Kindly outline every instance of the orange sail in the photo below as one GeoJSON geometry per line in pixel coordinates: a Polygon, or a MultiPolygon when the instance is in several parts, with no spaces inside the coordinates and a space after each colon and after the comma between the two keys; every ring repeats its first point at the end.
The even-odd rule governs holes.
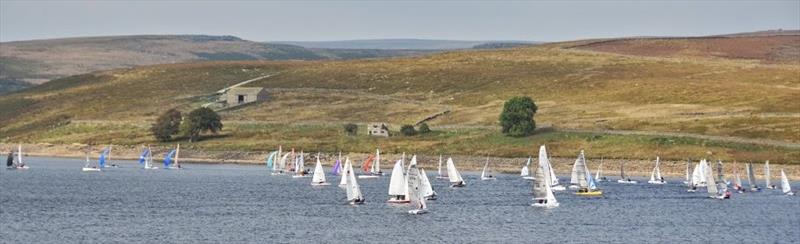
{"type": "Polygon", "coordinates": [[[362,166],[362,170],[366,173],[370,173],[371,171],[371,166],[373,161],[375,157],[374,155],[370,155],[372,156],[368,157],[362,166]]]}

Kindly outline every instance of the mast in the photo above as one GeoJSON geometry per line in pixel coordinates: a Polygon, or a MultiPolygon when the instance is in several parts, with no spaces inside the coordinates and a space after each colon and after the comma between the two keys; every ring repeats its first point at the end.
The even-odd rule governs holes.
{"type": "Polygon", "coordinates": [[[174,158],[175,164],[177,168],[181,168],[179,161],[180,145],[178,142],[176,149],[175,156],[174,158]]]}
{"type": "Polygon", "coordinates": [[[764,168],[765,182],[765,186],[770,189],[772,188],[771,180],[771,176],[769,164],[769,160],[768,159],[765,163],[764,168]]]}
{"type": "Polygon", "coordinates": [[[21,146],[22,145],[18,144],[18,151],[17,155],[18,159],[17,162],[18,160],[18,165],[23,165],[22,155],[21,146]]]}

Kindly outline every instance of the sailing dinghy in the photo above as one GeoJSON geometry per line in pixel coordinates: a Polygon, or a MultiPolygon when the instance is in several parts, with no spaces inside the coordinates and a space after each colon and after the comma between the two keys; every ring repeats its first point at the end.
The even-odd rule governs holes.
{"type": "Polygon", "coordinates": [[[571,171],[570,184],[568,188],[574,190],[576,190],[580,188],[579,183],[579,179],[577,159],[576,158],[576,162],[574,163],[571,171]]]}
{"type": "Polygon", "coordinates": [[[348,165],[349,167],[350,163],[349,157],[345,157],[345,162],[342,168],[339,187],[347,187],[347,175],[345,174],[348,170],[348,165]]]}
{"type": "Polygon", "coordinates": [[[691,168],[691,161],[689,160],[687,160],[686,169],[685,173],[686,175],[684,183],[685,185],[689,186],[692,182],[690,170],[691,168]]]}
{"type": "Polygon", "coordinates": [[[620,174],[621,178],[616,182],[623,184],[636,184],[639,182],[631,180],[630,178],[626,177],[624,169],[624,162],[623,160],[620,164],[620,174]]]}
{"type": "Polygon", "coordinates": [[[157,169],[157,167],[153,166],[152,159],[152,151],[150,147],[151,146],[147,146],[144,151],[139,160],[140,165],[142,165],[142,169],[157,169]]]}
{"type": "Polygon", "coordinates": [[[704,174],[705,170],[708,166],[707,161],[703,159],[696,165],[692,173],[692,181],[695,187],[705,187],[707,183],[704,174]]]}
{"type": "Polygon", "coordinates": [[[179,161],[179,155],[180,145],[178,144],[176,148],[172,150],[165,156],[164,161],[164,169],[176,169],[174,170],[181,169],[181,167],[179,161]]]}
{"type": "Polygon", "coordinates": [[[446,167],[444,171],[442,168],[443,161],[442,159],[442,155],[440,155],[438,163],[438,173],[436,178],[439,179],[449,179],[449,175],[448,177],[447,172],[446,167]]]}
{"type": "Polygon", "coordinates": [[[559,180],[554,172],[547,153],[545,145],[541,145],[539,149],[539,154],[538,156],[539,164],[544,166],[545,174],[549,175],[551,190],[556,191],[563,191],[567,189],[560,184],[559,180]]]}
{"type": "Polygon", "coordinates": [[[362,170],[364,174],[358,176],[359,179],[373,179],[377,178],[383,174],[380,170],[380,151],[376,149],[376,154],[369,157],[367,159],[362,166],[362,170]]]}
{"type": "Polygon", "coordinates": [[[750,191],[757,192],[755,191],[760,191],[760,189],[757,185],[755,175],[754,177],[754,172],[751,163],[747,163],[746,166],[746,171],[747,175],[748,183],[750,187],[750,191]]]}
{"type": "Polygon", "coordinates": [[[396,162],[392,171],[388,193],[390,197],[387,201],[389,203],[409,203],[410,201],[408,195],[409,194],[405,175],[403,171],[402,159],[396,162]]]}
{"type": "Polygon", "coordinates": [[[765,163],[764,168],[765,181],[765,185],[767,188],[768,189],[775,189],[777,188],[776,185],[772,184],[771,181],[771,175],[770,170],[769,161],[768,159],[765,163]]]}
{"type": "Polygon", "coordinates": [[[733,172],[734,176],[733,188],[739,193],[744,193],[744,189],[742,183],[741,178],[738,171],[738,165],[734,162],[733,172]]]}
{"type": "Polygon", "coordinates": [[[721,199],[726,199],[730,198],[731,193],[727,190],[727,186],[722,182],[716,184],[715,178],[713,174],[713,169],[710,167],[705,167],[705,177],[707,185],[707,191],[710,198],[721,199]]]}
{"type": "Polygon", "coordinates": [[[537,207],[553,208],[559,206],[558,202],[555,198],[551,186],[552,180],[547,172],[548,165],[544,162],[540,161],[538,166],[536,167],[533,185],[533,202],[532,206],[537,207]]]}
{"type": "Polygon", "coordinates": [[[341,157],[341,153],[340,151],[337,160],[336,159],[335,163],[332,168],[332,174],[335,175],[339,175],[342,171],[341,157]]]}
{"type": "Polygon", "coordinates": [[[29,169],[29,166],[24,163],[22,159],[22,156],[21,145],[18,145],[18,149],[16,155],[16,161],[15,159],[13,153],[10,153],[7,162],[7,169],[29,169]]]}
{"type": "Polygon", "coordinates": [[[488,170],[489,163],[489,159],[487,155],[486,161],[481,174],[481,180],[494,180],[496,179],[491,171],[488,170]],[[487,172],[488,171],[490,172],[487,172]]]}
{"type": "Polygon", "coordinates": [[[352,205],[363,204],[365,201],[365,199],[356,180],[355,173],[348,159],[345,166],[345,170],[343,176],[346,180],[346,187],[347,201],[352,205]]]}
{"type": "Polygon", "coordinates": [[[90,158],[89,159],[90,150],[92,149],[87,149],[85,157],[85,164],[82,168],[82,171],[85,172],[100,172],[101,170],[99,166],[99,164],[95,166],[96,165],[91,165],[90,158]]]}
{"type": "Polygon", "coordinates": [[[650,180],[647,182],[650,184],[656,184],[661,185],[666,184],[666,182],[662,176],[661,177],[660,168],[660,157],[657,156],[655,167],[652,169],[650,180]]]}
{"type": "Polygon", "coordinates": [[[592,177],[591,172],[589,172],[588,167],[586,163],[584,152],[582,149],[575,163],[578,173],[578,185],[579,189],[575,194],[579,196],[600,196],[603,194],[601,190],[597,188],[596,184],[592,177]]]}
{"type": "Polygon", "coordinates": [[[408,171],[408,176],[406,188],[408,189],[405,191],[409,193],[410,202],[414,204],[411,205],[416,207],[415,208],[407,212],[415,215],[427,213],[426,197],[424,195],[425,192],[421,174],[420,169],[418,169],[416,164],[411,164],[408,171]]]}
{"type": "Polygon", "coordinates": [[[437,196],[436,192],[434,190],[424,169],[420,168],[421,184],[422,184],[423,194],[426,200],[436,200],[437,196]]]}
{"type": "Polygon", "coordinates": [[[452,159],[452,158],[449,157],[447,161],[447,168],[450,184],[451,182],[451,187],[462,187],[466,186],[466,184],[461,175],[456,168],[452,159]]]}
{"type": "Polygon", "coordinates": [[[783,169],[781,169],[781,184],[782,192],[787,195],[789,196],[793,196],[794,194],[795,193],[791,191],[791,186],[789,182],[788,178],[785,173],[783,169]]]}
{"type": "Polygon", "coordinates": [[[601,158],[601,161],[599,165],[598,166],[597,173],[596,171],[595,179],[597,182],[601,182],[608,181],[606,177],[602,175],[603,158],[601,158]]]}
{"type": "Polygon", "coordinates": [[[295,175],[292,176],[292,178],[302,178],[309,177],[308,173],[305,168],[304,165],[304,154],[302,150],[298,157],[296,157],[295,170],[295,175]]]}
{"type": "Polygon", "coordinates": [[[530,172],[531,172],[530,168],[531,166],[532,158],[530,155],[526,162],[525,167],[524,165],[520,172],[520,176],[524,179],[528,180],[532,180],[535,178],[533,177],[532,177],[530,172]]]}
{"type": "Polygon", "coordinates": [[[311,185],[316,186],[326,186],[331,184],[326,181],[326,179],[325,174],[319,158],[319,153],[318,153],[315,167],[312,179],[312,181],[311,185]]]}

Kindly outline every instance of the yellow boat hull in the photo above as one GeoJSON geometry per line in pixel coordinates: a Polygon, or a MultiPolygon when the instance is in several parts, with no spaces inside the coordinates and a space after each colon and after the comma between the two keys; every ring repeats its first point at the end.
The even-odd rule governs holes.
{"type": "Polygon", "coordinates": [[[592,191],[588,192],[576,192],[575,194],[579,196],[602,196],[602,191],[592,191]]]}

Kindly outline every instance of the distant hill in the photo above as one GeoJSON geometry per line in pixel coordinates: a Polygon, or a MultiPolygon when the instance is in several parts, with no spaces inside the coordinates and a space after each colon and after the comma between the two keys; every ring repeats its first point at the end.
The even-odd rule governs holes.
{"type": "Polygon", "coordinates": [[[371,58],[413,55],[425,53],[430,51],[400,50],[340,50],[310,49],[294,45],[263,43],[245,40],[232,36],[183,35],[140,35],[138,36],[118,36],[75,38],[23,41],[0,43],[0,94],[29,86],[43,83],[53,79],[90,72],[145,65],[214,60],[305,60],[371,58]]]}
{"type": "Polygon", "coordinates": [[[270,42],[272,43],[296,45],[308,48],[346,49],[393,49],[436,50],[468,49],[478,45],[490,43],[535,43],[524,41],[475,41],[453,40],[412,39],[371,39],[369,40],[351,40],[329,41],[298,41],[270,42]]]}
{"type": "Polygon", "coordinates": [[[629,55],[657,57],[717,58],[738,59],[752,60],[770,63],[800,63],[800,31],[765,31],[756,32],[696,37],[655,37],[625,38],[581,41],[573,43],[572,48],[629,55]]]}

